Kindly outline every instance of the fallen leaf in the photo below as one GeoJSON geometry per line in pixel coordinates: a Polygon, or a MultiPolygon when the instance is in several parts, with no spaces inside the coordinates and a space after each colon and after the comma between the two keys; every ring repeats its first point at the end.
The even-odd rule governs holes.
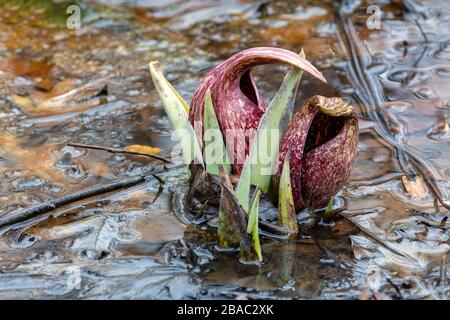
{"type": "Polygon", "coordinates": [[[23,55],[19,54],[19,55],[11,57],[4,58],[0,58],[0,70],[15,76],[25,77],[33,80],[38,88],[42,89],[47,90],[51,88],[53,82],[52,71],[55,66],[51,63],[29,59],[23,55]]]}
{"type": "Polygon", "coordinates": [[[426,198],[428,194],[428,190],[421,176],[417,175],[418,176],[415,176],[414,180],[410,180],[407,176],[403,176],[402,179],[403,184],[405,189],[408,193],[413,199],[420,200],[426,198]]]}
{"type": "Polygon", "coordinates": [[[220,204],[220,200],[221,188],[220,181],[218,177],[214,175],[208,174],[202,165],[196,164],[191,164],[189,167],[191,174],[189,181],[189,190],[186,197],[186,203],[189,208],[192,208],[194,204],[194,199],[202,203],[208,202],[209,204],[218,205],[220,204]]]}
{"type": "Polygon", "coordinates": [[[82,111],[102,104],[104,97],[101,96],[105,90],[107,83],[107,79],[100,78],[79,86],[78,80],[70,79],[64,80],[55,85],[48,93],[34,88],[28,96],[22,96],[14,94],[11,95],[11,100],[16,104],[22,108],[24,112],[34,115],[48,115],[82,111]]]}
{"type": "Polygon", "coordinates": [[[144,145],[130,145],[124,148],[124,149],[128,151],[143,153],[152,155],[156,155],[160,153],[161,149],[157,147],[153,147],[144,145]]]}
{"type": "MultiPolygon", "coordinates": [[[[242,240],[250,239],[244,229],[246,228],[245,215],[241,206],[235,196],[232,183],[231,182],[228,175],[222,165],[219,165],[220,175],[220,179],[222,186],[221,191],[219,211],[219,223],[218,230],[219,246],[222,248],[230,248],[237,247],[242,240]],[[245,239],[241,238],[241,235],[246,235],[245,239]]],[[[251,247],[251,240],[247,241],[250,243],[249,247],[251,247]]]]}

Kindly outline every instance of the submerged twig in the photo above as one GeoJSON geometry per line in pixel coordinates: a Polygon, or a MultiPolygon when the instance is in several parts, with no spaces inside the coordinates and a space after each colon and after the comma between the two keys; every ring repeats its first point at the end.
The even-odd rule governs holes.
{"type": "Polygon", "coordinates": [[[151,174],[154,178],[158,180],[159,184],[159,187],[154,199],[149,203],[152,204],[156,202],[156,201],[162,193],[164,189],[163,185],[165,184],[164,180],[160,178],[160,177],[155,174],[151,174]]]}
{"type": "Polygon", "coordinates": [[[393,287],[396,292],[399,299],[403,299],[403,296],[400,289],[398,285],[395,284],[390,278],[386,278],[386,281],[393,287]]]}
{"type": "Polygon", "coordinates": [[[30,219],[40,214],[46,213],[53,210],[68,204],[94,196],[121,189],[130,187],[140,183],[146,180],[146,176],[140,176],[122,180],[88,188],[78,192],[45,202],[35,206],[17,211],[0,218],[0,228],[30,219]]]}
{"type": "Polygon", "coordinates": [[[166,163],[171,163],[171,160],[159,156],[141,152],[133,151],[128,150],[120,148],[107,147],[96,145],[85,144],[70,142],[69,141],[66,145],[74,147],[90,149],[106,151],[112,153],[121,153],[126,154],[143,156],[153,158],[162,161],[166,163]]]}

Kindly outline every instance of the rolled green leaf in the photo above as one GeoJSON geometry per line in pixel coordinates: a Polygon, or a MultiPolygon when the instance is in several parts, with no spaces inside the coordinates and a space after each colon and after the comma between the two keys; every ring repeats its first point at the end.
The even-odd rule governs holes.
{"type": "Polygon", "coordinates": [[[258,226],[259,212],[259,202],[261,194],[261,190],[258,188],[253,197],[251,206],[249,216],[247,227],[247,233],[252,235],[253,249],[257,256],[259,262],[263,260],[262,255],[259,238],[259,230],[258,226]]]}
{"type": "MultiPolygon", "coordinates": [[[[236,191],[236,196],[241,206],[248,212],[248,200],[250,189],[250,185],[252,184],[260,188],[263,192],[267,193],[271,182],[274,164],[278,156],[278,152],[280,137],[280,127],[285,124],[282,122],[283,118],[288,122],[291,117],[296,93],[303,71],[297,68],[292,68],[286,76],[279,90],[272,100],[267,110],[262,119],[251,148],[250,153],[245,162],[236,191]],[[264,153],[266,151],[270,151],[266,159],[266,166],[259,162],[258,157],[260,153],[264,153]],[[259,171],[254,175],[253,170],[259,171]]],[[[300,56],[304,59],[304,53],[302,49],[300,56]]]]}
{"type": "Polygon", "coordinates": [[[205,168],[208,173],[215,175],[219,175],[219,164],[223,165],[227,173],[230,173],[232,168],[230,160],[228,156],[224,141],[214,109],[211,97],[210,89],[205,94],[204,123],[204,140],[205,144],[204,153],[205,168]]]}
{"type": "Polygon", "coordinates": [[[170,84],[164,76],[158,61],[153,61],[149,63],[149,68],[152,79],[159,96],[163,103],[164,109],[168,116],[172,124],[179,139],[183,154],[183,160],[185,164],[189,164],[193,161],[203,165],[203,159],[200,146],[194,131],[188,119],[189,108],[187,104],[170,84]]]}
{"type": "MultiPolygon", "coordinates": [[[[301,69],[293,67],[285,77],[279,90],[271,101],[267,110],[263,116],[257,130],[255,138],[251,146],[249,156],[249,163],[251,166],[251,184],[257,186],[265,193],[267,193],[271,184],[272,176],[276,171],[275,163],[278,157],[278,153],[281,136],[281,127],[283,117],[290,119],[293,111],[293,103],[302,74],[303,73],[301,69]]],[[[303,51],[299,54],[304,57],[303,51]]]]}
{"type": "Polygon", "coordinates": [[[248,212],[250,187],[251,177],[250,173],[251,168],[248,164],[248,157],[247,159],[243,169],[236,189],[236,196],[240,205],[241,205],[246,212],[248,212]]]}
{"type": "Polygon", "coordinates": [[[334,199],[335,198],[331,197],[325,209],[325,215],[328,215],[333,209],[334,203],[334,199]]]}
{"type": "Polygon", "coordinates": [[[292,234],[296,234],[298,230],[297,220],[296,218],[295,209],[290,176],[290,167],[289,163],[290,153],[289,151],[285,158],[282,169],[282,173],[280,178],[279,187],[279,195],[278,206],[279,212],[278,223],[279,225],[287,227],[292,234]]]}

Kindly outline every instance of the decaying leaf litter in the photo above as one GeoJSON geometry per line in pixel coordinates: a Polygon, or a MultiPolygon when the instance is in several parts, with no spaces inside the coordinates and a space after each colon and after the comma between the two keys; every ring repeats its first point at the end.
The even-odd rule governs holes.
{"type": "MultiPolygon", "coordinates": [[[[7,184],[4,213],[79,190],[80,185],[87,187],[126,176],[163,170],[164,164],[127,156],[65,146],[67,141],[121,148],[134,144],[161,147],[163,157],[170,140],[171,126],[164,119],[157,97],[151,86],[145,64],[152,60],[164,61],[164,72],[188,102],[201,76],[199,70],[211,68],[242,48],[240,33],[253,35],[245,47],[269,45],[288,48],[297,53],[304,47],[306,55],[326,76],[333,85],[322,87],[305,76],[303,87],[308,93],[344,97],[358,108],[358,117],[376,124],[360,134],[357,159],[350,184],[342,193],[347,209],[344,213],[388,245],[417,258],[416,265],[400,257],[346,220],[340,220],[314,225],[306,213],[299,216],[300,226],[307,238],[286,246],[267,243],[267,263],[259,271],[243,269],[229,254],[215,253],[210,232],[189,225],[184,234],[185,245],[173,245],[176,251],[144,239],[149,231],[134,232],[127,219],[150,220],[151,212],[170,211],[165,205],[180,202],[168,189],[183,191],[183,183],[176,178],[187,173],[176,166],[162,173],[166,187],[150,208],[161,184],[156,180],[126,192],[130,197],[110,195],[95,203],[87,203],[81,210],[76,206],[32,229],[20,230],[9,237],[13,244],[2,245],[2,270],[10,270],[7,279],[18,277],[14,270],[26,270],[24,281],[33,281],[46,272],[52,280],[34,283],[36,288],[49,288],[45,294],[81,297],[100,297],[107,288],[120,287],[120,283],[129,277],[146,279],[144,287],[130,286],[128,292],[116,295],[156,296],[199,295],[204,290],[210,295],[235,294],[240,286],[253,288],[281,296],[359,297],[359,287],[367,285],[367,265],[381,268],[380,292],[397,298],[390,280],[399,288],[403,297],[433,297],[445,295],[446,289],[435,288],[434,282],[441,277],[442,255],[447,252],[448,232],[439,227],[447,212],[438,202],[440,213],[436,214],[433,187],[434,183],[445,198],[448,192],[447,159],[445,144],[445,133],[436,134],[446,121],[445,102],[448,96],[439,84],[446,52],[444,37],[428,40],[427,51],[418,66],[436,66],[402,87],[401,72],[386,62],[394,59],[402,66],[414,65],[422,53],[415,44],[404,45],[402,37],[408,30],[424,42],[415,18],[428,33],[446,32],[433,29],[432,19],[443,19],[432,15],[426,19],[415,14],[414,3],[405,15],[403,7],[394,5],[383,8],[399,18],[394,29],[402,31],[395,38],[368,32],[358,20],[358,8],[341,22],[335,18],[334,9],[328,4],[299,4],[273,4],[268,7],[255,3],[232,9],[224,2],[223,9],[236,19],[230,22],[201,20],[194,24],[181,8],[169,6],[157,9],[161,15],[178,12],[182,22],[160,25],[153,22],[138,36],[124,26],[119,13],[108,18],[111,25],[121,26],[106,32],[93,8],[89,28],[99,33],[86,32],[76,44],[62,30],[60,34],[67,47],[48,53],[30,38],[32,51],[21,56],[22,61],[47,61],[58,66],[52,71],[55,83],[64,78],[85,79],[84,84],[102,75],[109,78],[108,99],[98,99],[99,105],[85,110],[53,115],[30,116],[8,99],[11,88],[28,98],[27,86],[46,86],[34,73],[7,76],[3,82],[5,114],[0,122],[16,146],[14,155],[1,162],[15,160],[4,169],[7,184]],[[69,239],[54,241],[38,234],[61,225],[74,232],[61,233],[89,242],[83,224],[97,223],[86,216],[113,214],[106,226],[118,219],[118,228],[93,228],[116,240],[100,254],[94,250],[86,253],[71,248],[69,239]],[[430,193],[422,200],[413,199],[403,186],[402,176],[406,175],[411,180],[420,173],[430,193]],[[82,290],[58,290],[74,265],[82,266],[82,290]],[[220,56],[214,39],[197,45],[198,33],[222,35],[220,56]],[[367,79],[353,79],[345,61],[354,60],[367,79]],[[192,266],[186,271],[165,269],[164,263],[178,260],[192,266]],[[95,269],[99,261],[111,266],[93,280],[87,271],[95,269]],[[52,57],[58,50],[79,57],[69,66],[62,61],[63,55],[52,57]],[[164,285],[155,285],[149,270],[161,270],[164,285]],[[100,47],[103,40],[105,49],[89,55],[83,54],[96,46],[100,47]],[[340,38],[334,28],[343,29],[350,41],[340,38]],[[98,288],[88,293],[87,289],[92,282],[98,282],[98,288]],[[171,51],[170,43],[178,43],[178,51],[171,51]],[[413,145],[413,149],[403,151],[400,145],[413,145]],[[283,274],[267,276],[275,270],[284,270],[283,274]],[[71,76],[62,78],[61,67],[71,76]],[[126,276],[112,276],[120,269],[126,276]],[[374,54],[371,60],[356,59],[374,54]],[[360,45],[364,38],[370,49],[360,45]],[[136,45],[125,47],[126,40],[136,45]],[[106,33],[114,33],[114,42],[106,33]],[[367,83],[376,89],[367,91],[367,83]],[[48,243],[61,243],[50,248],[48,243]],[[13,251],[12,246],[25,248],[13,251]],[[157,252],[157,257],[146,258],[157,252]],[[345,46],[336,46],[341,40],[345,46]],[[350,22],[356,29],[348,28],[350,22]],[[363,65],[369,60],[373,65],[363,65]]],[[[275,85],[273,69],[264,67],[256,71],[259,88],[269,102],[281,82],[282,71],[275,85]]],[[[132,12],[143,25],[134,25],[138,29],[150,23],[144,9],[113,7],[116,13],[132,12]]],[[[20,295],[26,294],[7,281],[1,293],[20,295]]],[[[19,31],[14,28],[3,28],[2,38],[19,31]]],[[[299,91],[298,106],[309,96],[299,91]]],[[[271,222],[274,212],[263,210],[266,219],[271,222]]],[[[18,45],[9,40],[6,52],[18,45]]],[[[30,295],[42,295],[42,291],[35,289],[30,295]]],[[[253,291],[249,295],[258,297],[262,291],[253,291]]],[[[338,197],[334,206],[343,204],[338,197]]]]}

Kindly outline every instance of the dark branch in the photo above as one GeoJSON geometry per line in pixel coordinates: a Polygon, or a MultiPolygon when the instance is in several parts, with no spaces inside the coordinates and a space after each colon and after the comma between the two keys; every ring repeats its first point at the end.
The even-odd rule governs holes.
{"type": "Polygon", "coordinates": [[[40,214],[46,213],[53,210],[68,204],[94,196],[121,189],[130,187],[140,183],[146,180],[145,176],[140,176],[122,180],[117,182],[112,182],[107,184],[91,187],[78,192],[55,199],[42,203],[38,205],[13,212],[2,217],[0,217],[0,228],[30,219],[40,214]]]}

